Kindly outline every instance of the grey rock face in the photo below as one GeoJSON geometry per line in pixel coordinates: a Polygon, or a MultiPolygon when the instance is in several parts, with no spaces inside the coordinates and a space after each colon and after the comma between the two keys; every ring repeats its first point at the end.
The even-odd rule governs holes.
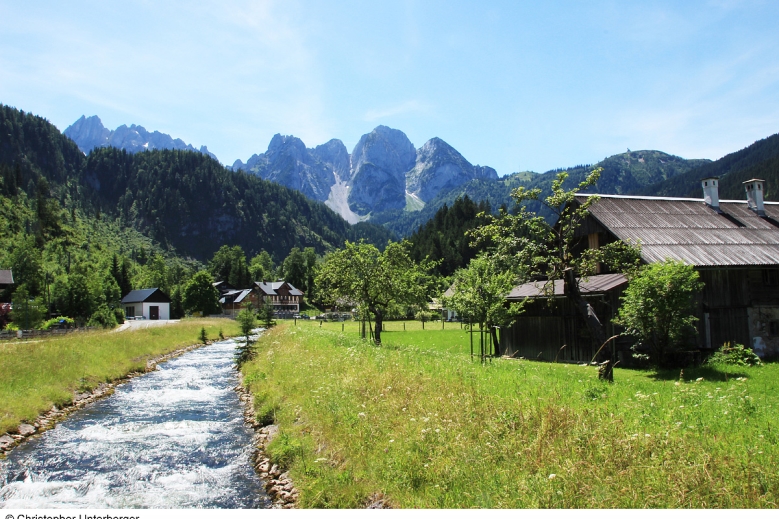
{"type": "Polygon", "coordinates": [[[83,115],[79,119],[65,130],[64,134],[72,140],[77,143],[82,152],[89,153],[93,148],[107,145],[109,139],[111,134],[110,130],[104,127],[99,117],[95,115],[87,118],[83,115]]]}
{"type": "Polygon", "coordinates": [[[149,132],[142,126],[134,125],[129,126],[123,125],[112,131],[105,128],[98,116],[87,117],[83,116],[65,130],[64,134],[73,140],[84,153],[89,153],[93,148],[110,146],[126,150],[132,153],[157,149],[170,149],[194,151],[206,154],[216,159],[215,155],[208,151],[207,146],[202,146],[199,150],[179,139],[174,139],[169,135],[157,131],[149,132]]]}
{"type": "Polygon", "coordinates": [[[306,147],[300,139],[290,136],[274,135],[265,153],[252,155],[246,163],[237,159],[232,166],[233,171],[243,170],[302,192],[310,198],[323,201],[349,221],[356,221],[370,213],[406,207],[406,191],[428,202],[442,191],[454,188],[473,179],[498,179],[497,172],[493,168],[472,165],[456,150],[440,139],[433,138],[417,151],[404,132],[379,125],[370,133],[362,136],[350,156],[341,140],[333,139],[312,149],[306,147]]]}
{"type": "Polygon", "coordinates": [[[242,169],[258,175],[264,179],[269,180],[300,191],[310,198],[321,201],[327,200],[331,187],[335,182],[335,177],[333,173],[333,166],[319,159],[313,150],[309,150],[299,138],[292,136],[283,136],[277,133],[272,139],[265,154],[251,156],[245,165],[238,160],[233,166],[233,170],[242,169]]]}
{"type": "Polygon", "coordinates": [[[351,190],[348,197],[349,207],[358,214],[364,215],[374,211],[383,211],[391,209],[402,209],[405,205],[405,189],[403,175],[394,175],[389,172],[370,163],[364,163],[353,177],[351,190]]]}
{"type": "Polygon", "coordinates": [[[444,141],[436,137],[430,140],[417,150],[416,162],[414,168],[410,170],[406,176],[406,189],[427,203],[442,191],[451,189],[461,185],[473,179],[498,179],[497,173],[493,168],[472,165],[456,150],[444,141]]]}
{"type": "Polygon", "coordinates": [[[314,156],[323,163],[332,167],[333,171],[337,174],[340,179],[345,180],[350,177],[350,156],[343,142],[338,139],[332,139],[326,143],[318,146],[311,151],[314,156]]]}
{"type": "Polygon", "coordinates": [[[359,214],[365,214],[369,212],[403,208],[405,204],[405,173],[414,167],[416,156],[414,146],[403,132],[383,126],[379,126],[370,133],[363,135],[355,147],[351,156],[351,189],[348,200],[350,208],[359,214]]]}

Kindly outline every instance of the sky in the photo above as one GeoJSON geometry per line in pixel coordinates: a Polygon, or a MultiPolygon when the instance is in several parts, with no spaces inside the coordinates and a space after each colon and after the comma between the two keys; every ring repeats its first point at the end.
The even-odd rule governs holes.
{"type": "Polygon", "coordinates": [[[226,165],[265,151],[274,134],[296,135],[310,148],[338,137],[350,152],[361,136],[381,124],[402,130],[417,148],[435,136],[447,141],[472,163],[491,166],[501,175],[595,163],[608,156],[630,150],[655,149],[686,158],[716,159],[779,131],[779,3],[773,0],[524,2],[520,1],[257,1],[179,2],[175,1],[61,2],[0,0],[0,102],[45,117],[62,131],[83,115],[98,115],[107,128],[136,124],[171,135],[199,147],[204,144],[226,165]]]}

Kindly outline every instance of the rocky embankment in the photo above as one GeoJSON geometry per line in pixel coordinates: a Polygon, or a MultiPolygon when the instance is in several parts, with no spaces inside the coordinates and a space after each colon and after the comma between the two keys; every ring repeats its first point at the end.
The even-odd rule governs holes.
{"type": "Polygon", "coordinates": [[[245,421],[255,430],[254,443],[256,449],[252,461],[257,473],[263,480],[266,492],[273,502],[272,508],[281,509],[296,508],[299,494],[287,472],[283,472],[277,465],[272,463],[266,452],[266,448],[278,432],[278,425],[263,426],[256,420],[252,402],[252,396],[241,382],[235,388],[244,406],[244,413],[245,421]]]}
{"type": "Polygon", "coordinates": [[[90,392],[75,392],[71,402],[60,407],[54,406],[49,410],[43,413],[32,423],[23,423],[18,426],[16,433],[10,433],[0,436],[0,453],[7,453],[20,444],[32,437],[54,427],[56,423],[63,420],[71,413],[99,399],[112,394],[116,386],[125,382],[130,379],[156,369],[158,364],[203,346],[202,344],[196,344],[147,360],[145,372],[132,372],[120,379],[107,383],[102,383],[90,392]]]}

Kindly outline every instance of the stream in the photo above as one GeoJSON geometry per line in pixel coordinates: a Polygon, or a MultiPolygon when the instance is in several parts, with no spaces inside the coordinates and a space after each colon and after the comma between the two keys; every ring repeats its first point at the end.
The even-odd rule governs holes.
{"type": "Polygon", "coordinates": [[[117,387],[114,394],[75,412],[54,428],[16,448],[0,464],[0,508],[270,508],[271,502],[250,462],[253,432],[244,422],[241,403],[234,389],[238,382],[233,366],[235,341],[225,340],[189,352],[159,365],[156,371],[137,377],[117,387]]]}

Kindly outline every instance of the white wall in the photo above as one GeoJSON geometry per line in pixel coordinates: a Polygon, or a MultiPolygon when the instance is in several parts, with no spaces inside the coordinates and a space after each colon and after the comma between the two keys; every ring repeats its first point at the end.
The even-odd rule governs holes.
{"type": "MultiPolygon", "coordinates": [[[[169,303],[142,303],[143,315],[146,319],[150,319],[150,306],[159,306],[159,320],[169,320],[170,318],[169,303]]],[[[136,307],[136,312],[138,311],[138,307],[136,307]]]]}

